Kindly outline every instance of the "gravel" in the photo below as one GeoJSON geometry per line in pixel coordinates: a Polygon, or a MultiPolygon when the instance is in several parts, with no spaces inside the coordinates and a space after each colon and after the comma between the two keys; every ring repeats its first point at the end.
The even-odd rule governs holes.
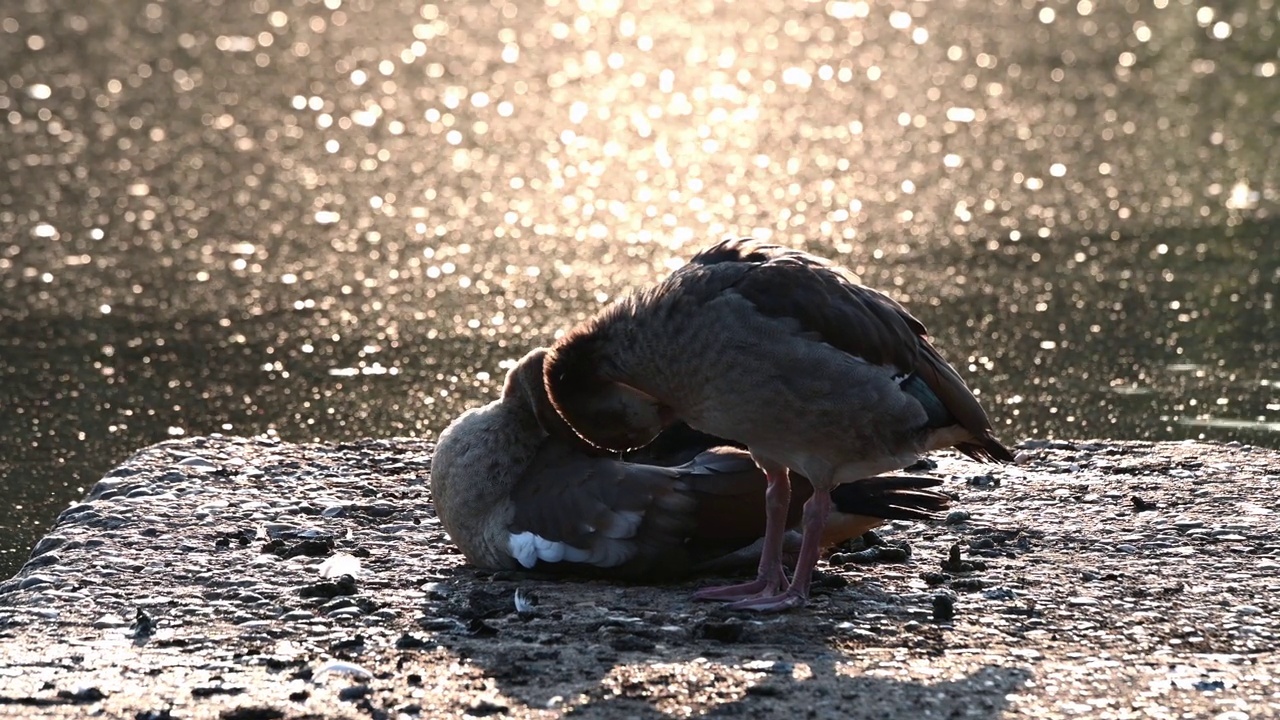
{"type": "Polygon", "coordinates": [[[628,585],[471,570],[451,546],[433,514],[428,490],[431,444],[409,439],[303,446],[262,439],[206,437],[170,441],[139,451],[67,510],[16,577],[0,584],[0,717],[256,718],[583,717],[791,716],[801,708],[811,717],[1265,718],[1280,715],[1275,692],[1280,600],[1280,533],[1275,486],[1280,453],[1245,446],[1095,441],[1033,441],[1020,444],[1018,465],[983,468],[952,454],[939,454],[933,470],[959,498],[951,516],[927,523],[895,523],[880,529],[885,545],[837,548],[839,564],[822,563],[810,608],[780,616],[740,615],[690,600],[690,590],[707,578],[669,586],[628,585]]]}

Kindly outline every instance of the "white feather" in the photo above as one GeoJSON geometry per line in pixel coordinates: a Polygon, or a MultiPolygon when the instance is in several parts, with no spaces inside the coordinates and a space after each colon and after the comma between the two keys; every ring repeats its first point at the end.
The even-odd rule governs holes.
{"type": "MultiPolygon", "coordinates": [[[[529,531],[509,534],[507,552],[525,568],[532,568],[540,561],[549,563],[562,562],[586,563],[600,567],[614,567],[631,559],[635,554],[633,543],[602,539],[588,548],[579,548],[563,542],[549,540],[529,531]]],[[[641,518],[639,513],[620,513],[633,534],[641,518]]]]}
{"type": "Polygon", "coordinates": [[[537,561],[536,539],[541,539],[531,532],[526,531],[518,534],[510,534],[508,541],[508,551],[524,568],[533,568],[537,561]]]}

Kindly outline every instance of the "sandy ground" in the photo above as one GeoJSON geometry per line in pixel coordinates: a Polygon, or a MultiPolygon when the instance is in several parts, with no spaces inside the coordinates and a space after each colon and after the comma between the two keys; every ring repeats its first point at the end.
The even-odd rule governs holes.
{"type": "Polygon", "coordinates": [[[825,564],[810,608],[780,616],[739,615],[689,600],[690,589],[708,580],[651,588],[476,571],[465,566],[433,516],[428,487],[430,445],[409,439],[342,445],[294,445],[259,439],[193,438],[147,448],[108,474],[83,503],[68,509],[18,576],[0,585],[0,716],[30,718],[400,718],[476,716],[527,718],[773,717],[804,718],[1280,718],[1278,627],[1280,548],[1280,453],[1236,445],[1032,441],[1021,444],[1019,466],[991,468],[945,454],[935,470],[958,497],[952,516],[929,523],[901,523],[883,530],[884,540],[911,546],[906,563],[825,564]],[[516,592],[533,607],[516,612],[516,592]]]}

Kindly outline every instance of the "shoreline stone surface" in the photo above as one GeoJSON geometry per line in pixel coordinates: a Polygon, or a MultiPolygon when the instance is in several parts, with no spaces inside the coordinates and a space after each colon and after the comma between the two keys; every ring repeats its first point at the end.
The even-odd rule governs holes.
{"type": "Polygon", "coordinates": [[[893,523],[881,536],[911,549],[906,562],[862,563],[872,555],[848,547],[823,564],[810,608],[778,616],[735,615],[688,597],[700,580],[662,587],[475,571],[451,547],[432,511],[429,489],[430,443],[408,439],[307,445],[214,436],[170,441],[144,449],[105,476],[84,501],[66,510],[17,576],[0,584],[0,717],[234,718],[600,717],[794,716],[868,718],[1263,718],[1280,716],[1280,498],[1280,453],[1233,444],[1027,441],[1015,467],[981,466],[950,454],[935,456],[945,489],[958,496],[953,513],[932,523],[893,523]]]}

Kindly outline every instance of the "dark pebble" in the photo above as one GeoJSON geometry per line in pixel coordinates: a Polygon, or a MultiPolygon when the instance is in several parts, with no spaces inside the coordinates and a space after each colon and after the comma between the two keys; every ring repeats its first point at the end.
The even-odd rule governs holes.
{"type": "Polygon", "coordinates": [[[432,649],[439,646],[437,644],[407,633],[405,633],[395,642],[395,647],[402,650],[417,649],[432,649]]]}
{"type": "Polygon", "coordinates": [[[472,704],[466,714],[481,717],[508,713],[509,709],[506,705],[501,704],[488,700],[481,700],[472,704]]]}
{"type": "Polygon", "coordinates": [[[467,633],[473,637],[493,637],[499,635],[499,630],[482,619],[478,618],[474,618],[466,624],[465,628],[467,633]]]}
{"type": "Polygon", "coordinates": [[[1148,501],[1139,496],[1133,495],[1131,499],[1134,514],[1135,513],[1150,511],[1158,509],[1158,505],[1154,502],[1148,501]]]}
{"type": "Polygon", "coordinates": [[[1219,691],[1227,689],[1224,681],[1220,680],[1200,680],[1194,684],[1195,689],[1204,692],[1219,691]]]}
{"type": "Polygon", "coordinates": [[[872,546],[860,551],[848,553],[836,553],[830,557],[829,562],[834,565],[863,564],[869,564],[887,562],[905,562],[911,558],[911,548],[908,544],[894,545],[872,546]]]}
{"type": "Polygon", "coordinates": [[[739,622],[730,621],[726,622],[708,621],[697,626],[694,635],[700,639],[706,639],[726,643],[736,643],[742,640],[744,633],[744,625],[739,622]]]}
{"type": "Polygon", "coordinates": [[[785,694],[786,689],[778,684],[767,682],[754,685],[747,688],[747,694],[752,696],[765,697],[777,697],[785,694]]]}
{"type": "Polygon", "coordinates": [[[67,519],[80,514],[94,511],[94,505],[87,503],[82,503],[68,508],[60,513],[56,522],[60,523],[67,519]]]}
{"type": "Polygon", "coordinates": [[[242,687],[219,685],[217,686],[203,686],[192,688],[191,695],[197,698],[204,698],[219,695],[237,695],[242,693],[246,690],[242,687]]]}
{"type": "Polygon", "coordinates": [[[922,457],[914,463],[903,469],[907,472],[923,472],[937,469],[938,463],[930,458],[926,457],[922,457]]]}
{"type": "Polygon", "coordinates": [[[330,645],[329,650],[331,653],[335,653],[365,646],[365,640],[363,636],[357,635],[356,637],[340,640],[335,642],[330,645]]]}
{"type": "Polygon", "coordinates": [[[967,578],[957,578],[952,581],[950,587],[954,590],[962,592],[971,592],[983,589],[987,584],[980,578],[969,577],[967,578]]]}
{"type": "Polygon", "coordinates": [[[438,617],[428,618],[424,617],[417,621],[419,626],[425,630],[435,632],[446,632],[457,631],[463,628],[463,624],[454,618],[438,617]]]}
{"type": "Polygon", "coordinates": [[[138,639],[142,639],[150,637],[154,632],[156,628],[156,621],[147,613],[142,608],[137,608],[135,612],[135,618],[131,626],[131,633],[133,638],[138,639]]]}
{"type": "Polygon", "coordinates": [[[351,575],[342,575],[337,581],[322,581],[300,588],[299,593],[302,597],[312,597],[329,599],[343,595],[354,595],[357,591],[356,580],[351,575]]]}
{"type": "Polygon", "coordinates": [[[57,693],[58,698],[66,702],[75,703],[90,703],[99,702],[108,696],[96,687],[86,687],[73,692],[64,690],[57,693]]]}
{"type": "Polygon", "coordinates": [[[161,710],[149,710],[137,712],[134,716],[134,720],[173,720],[173,717],[168,708],[161,710]]]}
{"type": "Polygon", "coordinates": [[[654,650],[656,645],[653,641],[645,638],[633,635],[624,635],[615,638],[610,641],[610,647],[615,650],[625,652],[629,651],[638,652],[650,652],[654,650]]]}
{"type": "Polygon", "coordinates": [[[36,555],[26,562],[23,566],[23,571],[57,564],[60,562],[60,557],[57,553],[51,552],[47,552],[43,554],[36,555]]]}
{"type": "Polygon", "coordinates": [[[262,707],[241,707],[223,711],[220,715],[220,720],[282,720],[285,716],[284,711],[272,708],[262,707]]]}
{"type": "Polygon", "coordinates": [[[816,588],[825,589],[840,589],[848,586],[850,582],[849,579],[842,575],[818,571],[815,571],[812,580],[812,586],[816,588]]]}
{"type": "Polygon", "coordinates": [[[53,536],[46,536],[36,544],[31,553],[32,560],[27,563],[29,564],[37,557],[63,546],[66,542],[65,538],[53,536]]]}
{"type": "Polygon", "coordinates": [[[993,475],[989,474],[971,476],[966,479],[966,484],[975,487],[1000,487],[1000,480],[993,475]]]}
{"type": "Polygon", "coordinates": [[[980,560],[962,560],[961,547],[958,543],[951,546],[948,558],[941,562],[941,568],[944,572],[951,573],[967,573],[987,569],[986,563],[980,560]]]}
{"type": "Polygon", "coordinates": [[[332,554],[334,550],[334,539],[330,537],[307,539],[291,544],[285,540],[277,538],[266,543],[261,552],[273,554],[285,559],[301,556],[316,557],[325,557],[332,554]]]}
{"type": "Polygon", "coordinates": [[[932,602],[933,608],[933,619],[937,622],[945,622],[955,618],[955,599],[948,595],[944,594],[934,595],[932,602]]]}
{"type": "Polygon", "coordinates": [[[299,690],[291,693],[288,697],[289,701],[300,703],[305,702],[310,697],[311,693],[307,690],[299,690]]]}
{"type": "Polygon", "coordinates": [[[339,691],[338,698],[345,701],[351,701],[363,698],[371,693],[371,689],[366,685],[357,685],[345,688],[339,691]]]}

